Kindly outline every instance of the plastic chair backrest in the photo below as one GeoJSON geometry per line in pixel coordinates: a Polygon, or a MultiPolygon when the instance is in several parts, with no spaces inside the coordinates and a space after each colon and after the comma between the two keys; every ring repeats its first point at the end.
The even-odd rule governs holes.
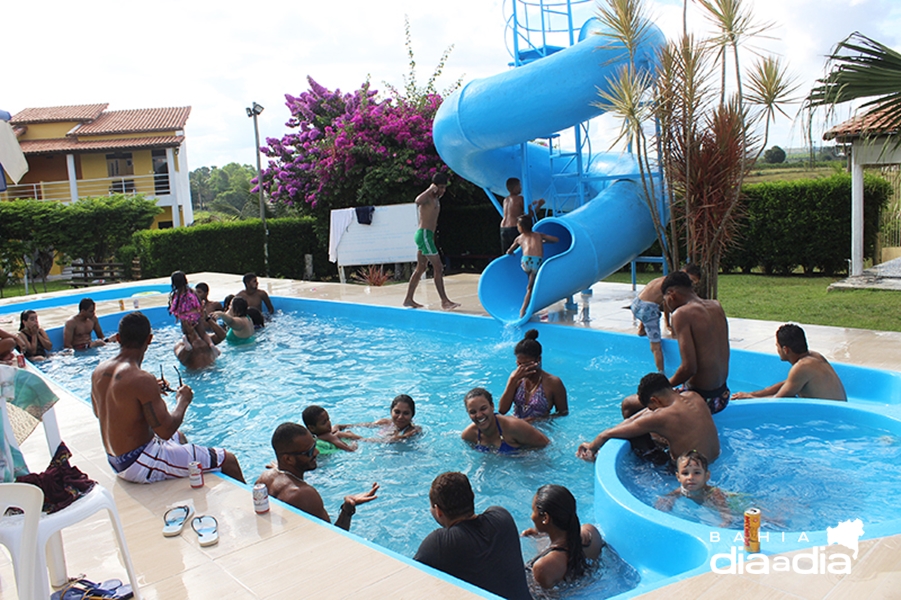
{"type": "Polygon", "coordinates": [[[0,483],[0,519],[15,519],[19,517],[6,517],[2,516],[9,507],[16,507],[24,510],[24,515],[21,529],[16,533],[20,536],[19,545],[19,556],[15,563],[17,567],[15,575],[19,599],[30,599],[36,597],[34,586],[36,582],[35,570],[38,564],[37,555],[37,548],[38,530],[44,497],[42,490],[34,485],[19,483],[0,483]]]}

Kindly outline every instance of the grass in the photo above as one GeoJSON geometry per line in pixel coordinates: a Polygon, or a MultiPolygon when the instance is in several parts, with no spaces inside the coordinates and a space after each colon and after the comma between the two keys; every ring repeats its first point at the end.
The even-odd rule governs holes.
{"type": "MultiPolygon", "coordinates": [[[[52,292],[73,289],[65,280],[55,280],[47,282],[45,291],[43,282],[39,281],[35,283],[29,282],[29,291],[31,295],[39,293],[52,292]]],[[[8,298],[20,296],[25,296],[25,289],[24,284],[5,286],[2,290],[2,298],[8,298]]]]}
{"type": "MultiPolygon", "coordinates": [[[[901,332],[901,312],[897,309],[901,293],[883,290],[845,290],[827,291],[829,285],[839,279],[828,277],[780,277],[760,275],[729,274],[719,276],[719,298],[728,317],[831,326],[901,332]]],[[[620,272],[608,277],[605,281],[631,283],[630,273],[620,272]]],[[[638,273],[637,281],[642,284],[656,277],[659,273],[638,273]]]]}

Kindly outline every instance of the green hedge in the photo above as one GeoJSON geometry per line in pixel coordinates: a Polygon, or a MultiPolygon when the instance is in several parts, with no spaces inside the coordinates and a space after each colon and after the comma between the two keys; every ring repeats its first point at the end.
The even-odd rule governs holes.
{"type": "MultiPolygon", "coordinates": [[[[119,251],[120,259],[129,263],[135,255],[141,259],[142,276],[146,278],[167,276],[177,269],[187,272],[210,271],[232,273],[254,272],[260,274],[265,273],[263,253],[263,230],[259,218],[241,221],[205,224],[184,228],[140,231],[134,234],[131,245],[119,251]]],[[[304,272],[304,254],[312,254],[314,259],[314,271],[318,278],[337,271],[327,260],[327,248],[314,231],[314,219],[310,217],[269,219],[269,274],[275,277],[302,279],[304,272]]]]}
{"type": "MultiPolygon", "coordinates": [[[[746,217],[739,226],[738,245],[725,254],[721,262],[722,270],[728,272],[737,269],[747,272],[758,267],[771,274],[789,274],[800,266],[806,274],[817,271],[830,275],[847,271],[847,260],[850,256],[851,224],[851,175],[837,174],[825,179],[762,183],[744,186],[746,196],[743,207],[746,217]]],[[[879,228],[879,212],[887,203],[891,194],[891,185],[882,178],[874,175],[866,175],[864,189],[864,252],[866,257],[873,257],[879,228]]]]}

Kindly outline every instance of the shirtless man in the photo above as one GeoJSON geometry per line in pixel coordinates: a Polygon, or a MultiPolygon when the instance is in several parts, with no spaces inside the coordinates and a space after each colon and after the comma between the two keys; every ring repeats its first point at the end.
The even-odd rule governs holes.
{"type": "Polygon", "coordinates": [[[423,305],[414,301],[415,290],[422,276],[426,271],[428,263],[432,263],[435,286],[441,300],[443,309],[448,310],[461,306],[451,301],[446,294],[443,279],[443,269],[435,240],[435,234],[440,208],[440,198],[444,195],[448,182],[447,176],[441,173],[437,173],[433,176],[431,185],[415,199],[418,211],[419,228],[415,237],[417,248],[417,265],[411,277],[403,306],[420,309],[423,305]]]}
{"type": "Polygon", "coordinates": [[[187,385],[180,386],[176,392],[177,405],[171,414],[162,395],[164,383],[140,368],[142,360],[153,337],[149,320],[140,311],[124,315],[119,324],[119,335],[120,350],[117,356],[100,364],[93,373],[91,395],[94,412],[100,422],[101,433],[109,464],[120,478],[137,483],[149,483],[188,476],[188,463],[198,461],[204,470],[221,469],[222,473],[242,482],[244,478],[239,463],[234,455],[220,448],[207,448],[188,443],[178,429],[193,398],[193,390],[187,385]]]}
{"type": "Polygon", "coordinates": [[[267,292],[258,288],[258,277],[253,273],[248,273],[243,276],[243,282],[246,288],[234,296],[246,299],[248,307],[252,307],[262,312],[262,307],[264,303],[270,316],[274,313],[274,308],[267,292]]]}
{"type": "MultiPolygon", "coordinates": [[[[271,442],[277,458],[277,466],[268,465],[256,482],[267,485],[269,495],[330,524],[330,519],[319,493],[314,487],[304,481],[303,476],[305,472],[314,470],[318,466],[316,460],[319,452],[316,448],[316,441],[306,428],[298,424],[287,422],[278,426],[273,434],[271,442]]],[[[357,505],[366,503],[375,499],[379,486],[375,482],[369,492],[345,496],[335,526],[348,531],[357,505]]]]}
{"type": "MultiPolygon", "coordinates": [[[[518,227],[518,218],[525,214],[521,183],[518,178],[510,178],[505,182],[508,195],[503,202],[503,216],[500,228],[501,252],[506,252],[519,234],[518,227]]],[[[545,205],[545,199],[540,199],[531,203],[530,208],[530,214],[545,205]]]]}
{"type": "Polygon", "coordinates": [[[89,298],[83,298],[79,304],[79,312],[65,322],[63,336],[63,347],[78,350],[82,350],[105,345],[106,341],[98,319],[95,314],[95,302],[89,298]],[[91,339],[92,331],[96,336],[96,340],[91,339]]]}
{"type": "MultiPolygon", "coordinates": [[[[621,423],[602,432],[590,443],[586,442],[579,445],[576,456],[588,461],[594,460],[599,449],[610,439],[627,439],[644,452],[649,447],[653,450],[654,444],[649,438],[650,433],[660,437],[666,443],[666,458],[674,464],[678,457],[691,450],[696,450],[706,456],[711,463],[720,455],[720,447],[718,434],[709,409],[701,396],[691,391],[677,392],[662,373],[651,373],[644,376],[639,384],[637,397],[644,409],[625,419],[621,423]]],[[[642,456],[653,461],[653,456],[642,456]]]]}
{"type": "Polygon", "coordinates": [[[210,290],[208,284],[201,282],[194,287],[195,293],[202,305],[204,315],[207,316],[218,310],[224,310],[224,308],[220,302],[210,300],[209,297],[210,290]]]}
{"type": "Polygon", "coordinates": [[[229,343],[238,344],[248,343],[255,333],[253,323],[247,315],[248,304],[246,300],[240,296],[236,296],[232,300],[227,312],[217,311],[210,315],[212,319],[221,319],[227,324],[229,328],[226,334],[225,338],[229,343]]]}
{"type": "MultiPolygon", "coordinates": [[[[662,308],[667,328],[672,332],[672,328],[670,324],[670,312],[664,301],[662,287],[665,276],[654,279],[645,285],[630,307],[634,317],[639,321],[639,328],[638,335],[648,337],[658,372],[664,373],[664,358],[661,343],[660,317],[662,308]]],[[[693,284],[697,283],[701,276],[700,267],[689,262],[683,267],[682,271],[688,274],[693,284]]]]}
{"type": "Polygon", "coordinates": [[[215,344],[211,346],[203,343],[193,326],[184,337],[177,340],[174,347],[174,352],[180,363],[190,370],[198,370],[213,365],[221,352],[215,345],[225,339],[227,333],[213,317],[206,316],[206,328],[212,331],[211,338],[215,344]],[[186,338],[189,343],[184,343],[186,338]]]}
{"type": "Polygon", "coordinates": [[[788,362],[792,365],[785,380],[754,392],[738,392],[732,395],[732,400],[768,397],[795,397],[825,399],[846,401],[847,397],[842,383],[834,370],[825,357],[808,349],[805,333],[802,328],[794,324],[784,324],[776,331],[776,347],[781,360],[788,362]]]}

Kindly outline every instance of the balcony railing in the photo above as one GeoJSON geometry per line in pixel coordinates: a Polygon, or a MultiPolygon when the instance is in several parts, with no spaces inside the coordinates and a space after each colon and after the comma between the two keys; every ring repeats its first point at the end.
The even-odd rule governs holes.
{"type": "MultiPolygon", "coordinates": [[[[171,194],[168,174],[150,174],[152,175],[110,177],[97,179],[82,179],[77,181],[77,193],[79,198],[104,196],[115,194],[126,194],[131,195],[142,194],[147,197],[157,197],[171,194]]],[[[8,187],[7,191],[0,193],[0,200],[8,200],[30,198],[48,201],[68,202],[72,200],[69,181],[65,180],[12,185],[8,187]]]]}

